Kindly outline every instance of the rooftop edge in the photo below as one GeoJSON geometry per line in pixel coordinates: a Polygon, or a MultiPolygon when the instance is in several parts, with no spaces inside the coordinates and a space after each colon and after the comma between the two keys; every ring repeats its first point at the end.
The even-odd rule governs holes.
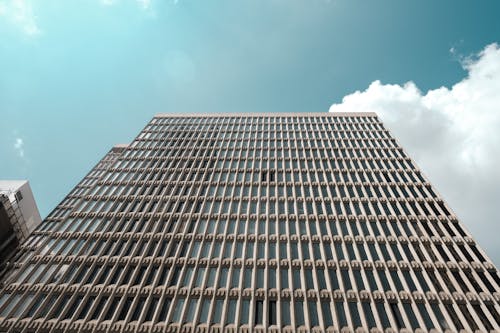
{"type": "Polygon", "coordinates": [[[159,113],[154,115],[154,118],[170,118],[193,117],[260,117],[264,116],[279,117],[291,117],[296,116],[319,117],[323,117],[327,116],[334,117],[349,117],[360,116],[375,117],[378,115],[374,112],[296,112],[280,113],[274,112],[272,113],[258,112],[254,113],[191,113],[181,114],[159,113]]]}

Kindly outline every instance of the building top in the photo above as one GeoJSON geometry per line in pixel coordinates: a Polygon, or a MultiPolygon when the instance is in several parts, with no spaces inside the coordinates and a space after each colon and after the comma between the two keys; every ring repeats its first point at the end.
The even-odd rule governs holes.
{"type": "Polygon", "coordinates": [[[292,116],[301,117],[323,117],[327,116],[332,117],[375,117],[378,115],[374,112],[298,112],[278,113],[274,112],[270,113],[262,112],[257,112],[255,113],[191,113],[181,114],[159,113],[155,115],[155,118],[166,118],[201,117],[265,117],[294,117],[292,116]]]}
{"type": "Polygon", "coordinates": [[[16,198],[16,194],[23,185],[28,183],[28,181],[26,180],[0,180],[0,194],[3,194],[8,196],[11,201],[15,200],[16,198]]]}
{"type": "Polygon", "coordinates": [[[17,231],[19,240],[24,240],[41,222],[41,217],[28,181],[26,180],[0,180],[0,195],[7,196],[11,206],[14,210],[20,214],[13,214],[14,219],[10,222],[19,225],[14,229],[17,231]]]}

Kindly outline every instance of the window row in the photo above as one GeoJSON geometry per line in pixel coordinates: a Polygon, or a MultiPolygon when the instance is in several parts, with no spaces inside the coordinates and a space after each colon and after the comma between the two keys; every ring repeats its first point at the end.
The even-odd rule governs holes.
{"type": "MultiPolygon", "coordinates": [[[[245,235],[276,235],[290,237],[294,235],[311,237],[316,236],[321,237],[328,236],[332,239],[336,236],[362,236],[403,237],[408,238],[412,236],[419,237],[445,237],[452,238],[457,236],[464,237],[469,237],[458,223],[440,222],[429,222],[425,220],[412,220],[411,222],[394,220],[383,221],[373,220],[352,220],[346,221],[328,218],[321,220],[312,219],[307,221],[263,219],[258,220],[250,219],[218,219],[214,218],[186,219],[166,218],[105,219],[101,218],[69,218],[61,222],[46,221],[37,229],[37,233],[44,231],[71,233],[82,232],[92,233],[99,232],[130,233],[145,233],[166,234],[175,233],[180,234],[245,235]]],[[[38,241],[32,240],[25,246],[38,246],[38,241]]]]}
{"type": "Polygon", "coordinates": [[[291,198],[277,201],[267,200],[257,197],[253,200],[234,200],[234,197],[228,198],[233,200],[220,201],[213,197],[205,197],[204,200],[195,201],[189,200],[175,200],[175,198],[130,201],[125,199],[81,201],[75,208],[75,212],[95,212],[152,213],[195,214],[220,215],[228,214],[233,215],[293,215],[334,216],[415,216],[442,216],[450,214],[442,202],[407,200],[409,201],[379,201],[373,200],[359,201],[336,200],[332,202],[312,201],[296,201],[291,198]]]}
{"type": "Polygon", "coordinates": [[[303,148],[291,149],[265,149],[229,148],[224,147],[213,150],[211,149],[203,149],[193,150],[182,147],[177,148],[173,147],[160,147],[139,149],[132,146],[123,153],[122,157],[126,159],[136,158],[157,157],[167,158],[182,157],[211,157],[224,158],[228,159],[236,157],[250,158],[268,158],[266,159],[281,158],[295,159],[302,158],[336,158],[349,159],[353,158],[358,159],[362,159],[407,158],[402,149],[362,148],[351,148],[313,149],[307,149],[303,148]]]}
{"type": "MultiPolygon", "coordinates": [[[[465,293],[469,291],[474,291],[478,293],[485,291],[493,292],[497,291],[500,285],[500,279],[497,273],[493,273],[482,271],[441,271],[435,272],[431,270],[425,272],[417,270],[412,273],[406,270],[399,272],[395,270],[389,271],[378,270],[383,288],[379,289],[373,280],[368,279],[370,287],[358,282],[356,290],[393,290],[430,291],[429,286],[423,278],[424,274],[428,275],[431,283],[437,291],[446,291],[450,293],[457,291],[465,293]],[[388,281],[383,279],[386,274],[390,274],[396,288],[390,286],[388,281]],[[413,281],[417,281],[412,274],[416,275],[421,284],[421,289],[417,289],[413,281]],[[404,288],[401,283],[401,274],[409,285],[404,288]]],[[[167,252],[167,256],[188,257],[189,252],[195,259],[200,253],[200,258],[255,259],[254,255],[260,256],[264,259],[299,259],[299,251],[302,256],[301,260],[306,260],[310,250],[307,243],[282,243],[278,244],[270,243],[266,249],[265,243],[250,243],[246,244],[239,242],[223,244],[219,242],[209,243],[194,242],[191,247],[188,243],[174,243],[167,252]]],[[[116,269],[110,284],[117,284],[119,275],[124,273],[125,264],[108,264],[105,269],[103,264],[86,263],[85,265],[69,264],[26,264],[21,272],[13,271],[9,283],[29,283],[34,284],[67,283],[102,284],[110,277],[114,267],[119,266],[123,270],[116,269]],[[100,273],[100,278],[95,280],[100,273]]],[[[149,266],[145,264],[136,270],[139,265],[128,266],[128,270],[123,279],[121,284],[129,284],[136,271],[135,281],[132,285],[140,284],[149,266]]],[[[349,254],[355,256],[354,251],[366,254],[363,244],[346,244],[336,243],[334,248],[337,253],[342,252],[346,249],[349,254]]],[[[353,288],[351,284],[352,279],[349,275],[348,270],[340,269],[344,282],[342,288],[346,290],[353,288]]],[[[276,288],[276,268],[268,267],[270,283],[266,288],[276,288]]],[[[356,281],[361,281],[361,274],[365,274],[373,279],[373,271],[369,270],[362,271],[354,269],[350,272],[354,275],[356,281]]],[[[245,280],[244,284],[240,285],[239,274],[229,288],[250,288],[251,280],[245,280]]],[[[160,265],[155,265],[149,273],[147,285],[151,285],[159,271],[160,265]]],[[[165,285],[167,275],[171,268],[164,265],[163,273],[155,285],[165,285]]],[[[331,268],[331,285],[329,289],[338,289],[336,270],[331,268]]],[[[226,283],[228,268],[223,266],[219,282],[226,283]]],[[[294,268],[292,271],[297,275],[299,283],[294,282],[293,289],[300,289],[300,271],[294,268]]],[[[177,285],[180,269],[177,268],[171,285],[177,285]]],[[[265,268],[244,268],[251,274],[255,271],[263,273],[265,268]]],[[[388,248],[383,244],[378,244],[383,254],[388,255],[388,248]]],[[[377,254],[374,244],[368,244],[369,252],[377,254]]],[[[123,249],[123,241],[115,241],[115,248],[123,249]]],[[[280,288],[290,288],[290,285],[283,280],[280,288]]],[[[311,274],[311,269],[305,267],[306,277],[311,274]]],[[[312,285],[305,284],[306,289],[318,289],[312,285]]],[[[327,285],[319,283],[319,289],[325,289],[327,285]]],[[[217,268],[211,268],[214,279],[217,268]]],[[[313,251],[321,249],[313,243],[313,251]]],[[[316,273],[323,272],[323,268],[316,268],[316,273]]],[[[195,268],[189,267],[185,268],[192,273],[195,268]]],[[[264,288],[264,284],[257,284],[256,288],[264,288]]],[[[198,268],[198,272],[204,272],[205,268],[198,268]]],[[[325,281],[320,275],[317,281],[325,281]]],[[[235,268],[239,272],[240,268],[235,268]]]]}
{"type": "Polygon", "coordinates": [[[203,116],[185,117],[156,117],[152,119],[149,125],[154,126],[162,125],[161,129],[180,129],[200,124],[214,126],[214,128],[220,128],[225,129],[229,126],[244,127],[247,125],[265,126],[269,126],[270,129],[276,127],[290,125],[303,128],[318,124],[323,124],[327,126],[382,126],[376,116],[342,116],[336,117],[314,116],[296,116],[292,117],[276,116],[271,116],[265,117],[253,116],[233,117],[207,117],[203,116]]]}
{"type": "Polygon", "coordinates": [[[474,331],[480,329],[492,330],[498,325],[499,314],[493,305],[404,303],[375,303],[361,302],[297,300],[248,299],[188,298],[181,296],[173,298],[167,296],[125,295],[102,295],[30,293],[24,295],[16,293],[12,295],[4,294],[0,299],[0,317],[39,318],[67,320],[74,320],[149,323],[190,323],[195,325],[203,323],[226,325],[270,326],[342,327],[386,328],[431,329],[462,329],[474,331]],[[7,298],[9,302],[5,305],[7,298]]]}
{"type": "MultiPolygon", "coordinates": [[[[172,157],[157,159],[121,159],[113,164],[113,170],[128,168],[129,169],[165,169],[172,168],[191,169],[194,167],[198,168],[221,169],[258,169],[262,170],[275,169],[285,169],[290,172],[294,169],[331,173],[340,171],[340,169],[372,170],[405,169],[403,172],[414,168],[409,159],[397,159],[393,158],[375,159],[329,159],[325,158],[317,159],[277,159],[241,158],[238,156],[228,159],[218,159],[200,156],[192,156],[187,158],[176,157],[172,157]]],[[[91,172],[88,176],[99,177],[105,173],[106,168],[102,168],[91,172]]],[[[340,173],[334,180],[340,181],[340,177],[340,173]]]]}
{"type": "Polygon", "coordinates": [[[272,170],[260,171],[249,169],[245,171],[238,171],[238,168],[231,171],[222,171],[210,169],[188,169],[184,167],[173,169],[145,169],[137,171],[129,171],[119,170],[106,173],[100,180],[104,182],[113,181],[113,182],[147,180],[160,180],[164,182],[188,181],[219,182],[245,182],[260,183],[263,187],[267,187],[267,183],[288,183],[292,182],[305,184],[319,182],[338,183],[354,183],[358,182],[367,183],[425,183],[425,180],[419,172],[408,171],[404,172],[388,171],[342,171],[324,172],[318,169],[312,171],[272,170]]]}

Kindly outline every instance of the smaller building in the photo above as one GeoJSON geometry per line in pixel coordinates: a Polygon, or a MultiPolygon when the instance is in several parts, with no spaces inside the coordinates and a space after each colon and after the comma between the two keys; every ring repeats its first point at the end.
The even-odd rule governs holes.
{"type": "Polygon", "coordinates": [[[4,272],[8,266],[9,260],[19,246],[41,222],[41,218],[28,181],[24,180],[19,181],[13,180],[0,180],[0,281],[4,272]]]}

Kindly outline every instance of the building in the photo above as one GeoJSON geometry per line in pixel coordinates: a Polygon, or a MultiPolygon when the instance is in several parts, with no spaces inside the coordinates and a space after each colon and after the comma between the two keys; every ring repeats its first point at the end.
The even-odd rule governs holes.
{"type": "Polygon", "coordinates": [[[41,222],[41,218],[28,181],[14,181],[0,180],[0,281],[3,274],[9,267],[9,260],[15,253],[20,243],[26,240],[30,234],[41,222]]]}
{"type": "Polygon", "coordinates": [[[407,154],[373,113],[155,116],[130,145],[116,146],[89,172],[22,245],[0,295],[0,331],[15,332],[442,332],[500,332],[500,278],[495,267],[407,154]]]}

